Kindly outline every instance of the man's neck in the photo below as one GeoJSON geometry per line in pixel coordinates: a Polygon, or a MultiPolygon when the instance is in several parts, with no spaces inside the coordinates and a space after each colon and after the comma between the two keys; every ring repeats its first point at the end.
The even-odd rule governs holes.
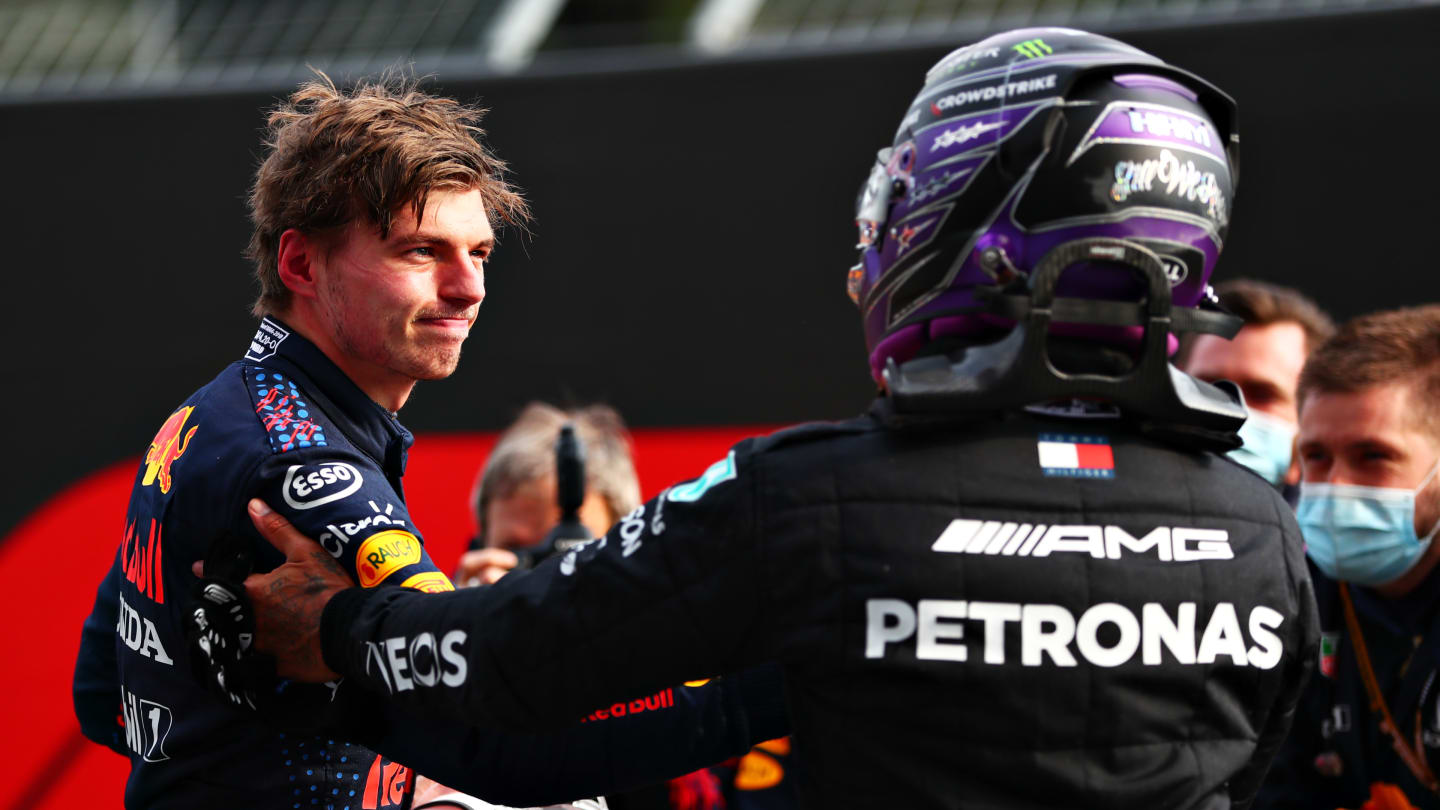
{"type": "Polygon", "coordinates": [[[1388,599],[1398,600],[1415,591],[1421,584],[1426,582],[1434,572],[1437,560],[1440,560],[1439,548],[1432,545],[1421,559],[1411,570],[1395,581],[1372,587],[1375,592],[1388,599]]]}
{"type": "Polygon", "coordinates": [[[403,407],[415,385],[415,380],[343,352],[329,332],[321,327],[321,320],[313,310],[297,300],[288,310],[275,314],[295,331],[312,343],[373,401],[393,414],[403,407]]]}

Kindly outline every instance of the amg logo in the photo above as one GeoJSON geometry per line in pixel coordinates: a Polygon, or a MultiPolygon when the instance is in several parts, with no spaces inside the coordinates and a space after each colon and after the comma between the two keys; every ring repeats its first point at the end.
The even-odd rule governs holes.
{"type": "Polygon", "coordinates": [[[1117,525],[1052,525],[964,519],[954,519],[933,543],[932,550],[938,552],[1029,557],[1045,557],[1057,552],[1087,553],[1096,559],[1120,559],[1123,549],[1133,553],[1155,553],[1159,560],[1166,562],[1184,562],[1234,559],[1226,530],[1160,526],[1138,539],[1117,525]]]}

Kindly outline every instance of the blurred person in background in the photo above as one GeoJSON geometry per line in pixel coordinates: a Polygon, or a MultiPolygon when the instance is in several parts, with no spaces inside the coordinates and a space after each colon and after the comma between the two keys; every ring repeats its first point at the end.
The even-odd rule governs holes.
{"type": "Polygon", "coordinates": [[[561,519],[556,476],[556,441],[564,424],[573,424],[584,449],[585,491],[578,518],[592,536],[602,536],[614,523],[641,503],[640,488],[631,453],[631,443],[622,418],[609,406],[597,405],[566,411],[542,402],[531,402],[503,432],[478,473],[471,497],[471,509],[479,532],[458,562],[455,581],[464,585],[492,584],[519,563],[515,552],[538,548],[561,519]]]}
{"type": "Polygon", "coordinates": [[[1435,673],[1440,667],[1440,583],[1435,572],[1440,546],[1435,540],[1440,514],[1440,305],[1373,313],[1348,322],[1310,355],[1299,380],[1299,455],[1303,473],[1297,515],[1307,546],[1323,629],[1318,673],[1307,689],[1291,733],[1256,805],[1268,808],[1440,808],[1435,772],[1430,762],[1440,743],[1435,711],[1435,673]]]}
{"type": "Polygon", "coordinates": [[[1230,341],[1214,335],[1195,335],[1184,343],[1178,366],[1197,378],[1209,382],[1227,380],[1236,384],[1243,394],[1249,417],[1238,433],[1245,444],[1228,455],[1279,488],[1293,505],[1298,497],[1300,469],[1293,451],[1298,422],[1297,388],[1305,357],[1334,332],[1334,322],[1316,303],[1295,289],[1251,279],[1232,279],[1215,286],[1220,305],[1241,318],[1245,324],[1230,341]]]}
{"type": "MultiPolygon", "coordinates": [[[[454,581],[462,587],[494,583],[520,563],[516,552],[527,554],[542,546],[549,532],[561,521],[558,499],[556,443],[562,427],[572,423],[584,448],[585,494],[578,516],[592,536],[598,537],[641,504],[640,487],[632,456],[632,443],[622,418],[614,409],[600,404],[565,411],[543,402],[531,402],[500,436],[478,473],[470,502],[480,532],[459,561],[454,581]]],[[[745,810],[749,808],[787,808],[796,806],[793,783],[785,778],[793,754],[788,737],[764,742],[745,756],[671,780],[667,784],[608,797],[612,810],[667,808],[671,810],[745,810]]]]}
{"type": "Polygon", "coordinates": [[[1316,649],[1315,610],[1294,515],[1277,491],[1219,454],[1237,447],[1245,412],[1234,390],[1201,382],[1169,366],[1171,331],[1233,334],[1240,321],[1215,309],[1207,285],[1228,227],[1238,146],[1234,102],[1209,83],[1119,41],[1068,29],[1012,30],[954,52],[930,69],[889,147],[881,150],[857,202],[861,257],[848,278],[881,394],[868,414],[845,422],[812,424],[741,443],[696,479],[669,488],[594,541],[493,586],[430,596],[360,590],[313,563],[313,544],[262,504],[251,504],[258,525],[290,562],[244,585],[261,621],[255,646],[274,654],[281,672],[309,681],[345,674],[383,693],[383,702],[529,729],[560,722],[605,697],[779,660],[802,767],[797,770],[801,800],[814,807],[1247,807],[1286,731],[1316,649]],[[384,670],[366,665],[374,645],[450,637],[465,666],[447,684],[387,690],[384,670]],[[1187,264],[1187,279],[1172,288],[1161,252],[1187,264]]]}

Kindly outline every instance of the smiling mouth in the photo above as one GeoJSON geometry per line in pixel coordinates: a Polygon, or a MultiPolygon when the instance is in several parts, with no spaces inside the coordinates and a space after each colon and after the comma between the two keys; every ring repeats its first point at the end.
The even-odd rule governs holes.
{"type": "Polygon", "coordinates": [[[462,339],[467,336],[471,326],[471,320],[464,317],[425,317],[415,319],[414,325],[421,328],[426,328],[444,333],[449,333],[453,338],[462,339]]]}

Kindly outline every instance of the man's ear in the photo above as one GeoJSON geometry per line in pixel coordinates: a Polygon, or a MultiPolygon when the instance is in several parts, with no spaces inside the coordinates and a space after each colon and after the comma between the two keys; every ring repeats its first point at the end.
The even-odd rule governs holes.
{"type": "Polygon", "coordinates": [[[281,281],[295,296],[311,298],[316,297],[317,271],[323,266],[324,256],[320,240],[297,229],[291,228],[281,234],[278,251],[278,274],[281,281]]]}

